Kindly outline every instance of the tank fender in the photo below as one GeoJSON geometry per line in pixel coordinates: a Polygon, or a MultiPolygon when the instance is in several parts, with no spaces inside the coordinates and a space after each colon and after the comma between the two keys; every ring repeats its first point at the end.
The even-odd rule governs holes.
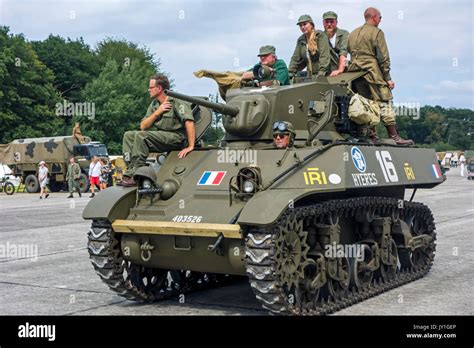
{"type": "Polygon", "coordinates": [[[243,209],[238,219],[237,223],[247,225],[269,225],[276,221],[285,210],[300,199],[307,195],[315,192],[305,189],[292,189],[290,190],[268,190],[257,193],[247,203],[243,209]]]}
{"type": "Polygon", "coordinates": [[[136,197],[136,187],[132,187],[112,186],[99,193],[90,201],[84,209],[82,216],[85,220],[98,219],[106,219],[112,222],[118,219],[125,219],[128,217],[130,209],[135,205],[136,197]]]}

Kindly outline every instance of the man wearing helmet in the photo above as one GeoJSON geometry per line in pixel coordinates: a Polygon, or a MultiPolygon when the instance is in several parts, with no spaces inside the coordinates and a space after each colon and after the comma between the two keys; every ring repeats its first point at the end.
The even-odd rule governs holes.
{"type": "Polygon", "coordinates": [[[273,145],[278,149],[285,149],[293,146],[294,139],[296,134],[293,126],[290,122],[284,121],[276,121],[273,125],[273,145]]]}

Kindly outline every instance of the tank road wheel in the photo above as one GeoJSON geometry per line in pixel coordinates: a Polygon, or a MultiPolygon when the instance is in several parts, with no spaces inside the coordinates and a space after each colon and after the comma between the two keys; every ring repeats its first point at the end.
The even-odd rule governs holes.
{"type": "MultiPolygon", "coordinates": [[[[400,248],[399,255],[400,264],[402,269],[419,270],[427,267],[429,268],[434,258],[435,247],[434,238],[428,244],[414,250],[404,248],[400,248]]],[[[425,213],[430,215],[427,221],[425,216],[420,216],[420,213],[407,215],[405,221],[408,225],[411,233],[413,237],[418,237],[425,235],[435,237],[434,228],[434,224],[431,212],[429,210],[425,213]],[[430,224],[426,222],[430,220],[430,224]]]]}
{"type": "Polygon", "coordinates": [[[29,174],[25,179],[25,183],[26,189],[28,193],[35,193],[39,192],[40,188],[38,178],[33,174],[29,174]]]}
{"type": "Polygon", "coordinates": [[[384,263],[381,259],[380,262],[380,267],[375,273],[376,278],[382,278],[386,283],[394,279],[397,272],[398,266],[398,253],[396,244],[392,237],[390,238],[388,254],[389,254],[389,258],[388,263],[384,263]]]}
{"type": "Polygon", "coordinates": [[[328,278],[326,286],[323,288],[326,296],[329,295],[333,299],[339,299],[344,297],[347,295],[350,283],[350,265],[349,261],[347,257],[342,257],[335,260],[337,263],[338,273],[342,275],[343,273],[346,277],[342,279],[336,279],[329,277],[328,278]]]}
{"type": "Polygon", "coordinates": [[[350,272],[351,270],[350,284],[353,288],[354,286],[358,289],[360,289],[368,287],[372,281],[374,273],[370,268],[369,264],[373,259],[372,251],[368,244],[357,244],[361,246],[360,247],[361,255],[358,255],[358,257],[350,258],[350,272]]]}
{"type": "Polygon", "coordinates": [[[160,269],[149,268],[139,265],[135,265],[129,262],[128,263],[126,268],[128,287],[132,288],[140,293],[141,299],[152,301],[160,298],[160,290],[168,287],[168,271],[160,269]]]}

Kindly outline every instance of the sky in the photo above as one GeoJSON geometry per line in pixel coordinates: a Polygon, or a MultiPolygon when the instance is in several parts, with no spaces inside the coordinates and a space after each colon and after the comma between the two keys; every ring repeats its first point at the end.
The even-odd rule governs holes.
{"type": "Polygon", "coordinates": [[[53,34],[73,39],[81,37],[92,47],[107,37],[130,40],[148,48],[161,62],[161,68],[173,78],[176,91],[193,95],[206,95],[217,92],[217,86],[211,79],[197,79],[192,73],[200,69],[242,71],[252,66],[258,61],[257,54],[260,46],[270,44],[277,48],[277,56],[288,64],[298,37],[302,34],[295,23],[300,14],[311,14],[317,29],[322,29],[322,14],[330,9],[339,15],[338,27],[351,31],[364,23],[363,12],[369,6],[377,7],[382,13],[382,21],[379,27],[384,31],[390,53],[392,65],[391,77],[395,82],[394,101],[403,104],[435,105],[474,109],[474,37],[474,0],[449,0],[371,0],[294,1],[282,0],[164,0],[149,1],[91,0],[0,0],[0,25],[9,26],[11,32],[16,34],[23,33],[28,40],[42,40],[53,34]]]}

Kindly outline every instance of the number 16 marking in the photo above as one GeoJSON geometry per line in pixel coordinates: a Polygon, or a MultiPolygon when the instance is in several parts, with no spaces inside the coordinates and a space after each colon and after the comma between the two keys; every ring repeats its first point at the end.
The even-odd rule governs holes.
{"type": "Polygon", "coordinates": [[[380,165],[386,182],[398,182],[398,176],[396,172],[395,167],[392,161],[391,154],[387,151],[376,151],[375,154],[378,161],[380,165]]]}

